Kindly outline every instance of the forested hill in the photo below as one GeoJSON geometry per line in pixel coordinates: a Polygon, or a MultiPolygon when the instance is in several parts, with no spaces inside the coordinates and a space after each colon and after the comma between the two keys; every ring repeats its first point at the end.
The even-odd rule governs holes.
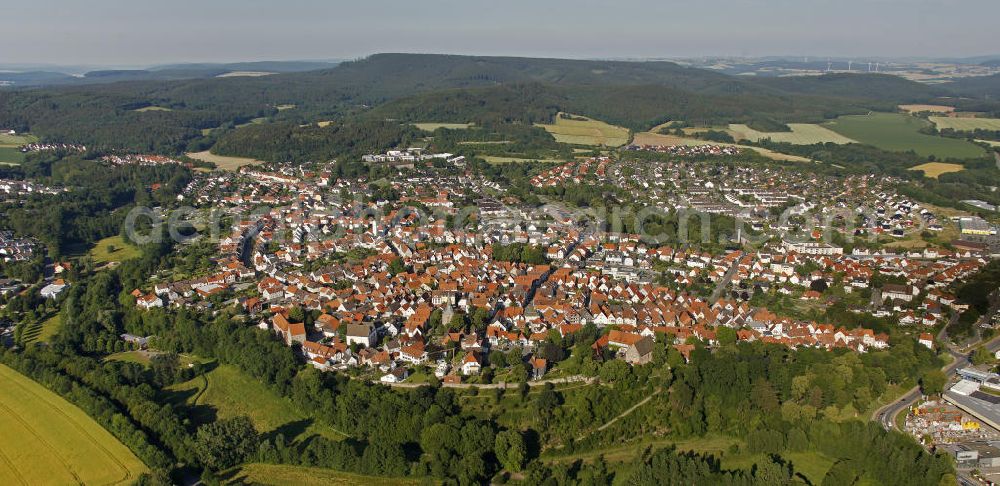
{"type": "Polygon", "coordinates": [[[756,120],[812,122],[841,114],[893,108],[896,103],[930,101],[944,91],[886,75],[834,75],[788,79],[755,79],[684,67],[668,62],[632,62],[410,54],[380,54],[323,70],[256,77],[220,78],[167,81],[134,81],[85,86],[0,91],[0,127],[32,132],[46,139],[125,149],[172,153],[213,144],[213,138],[233,126],[258,118],[296,123],[338,119],[371,110],[372,117],[443,121],[511,120],[526,121],[549,118],[559,110],[591,116],[638,129],[669,119],[708,123],[751,122],[756,120]]]}

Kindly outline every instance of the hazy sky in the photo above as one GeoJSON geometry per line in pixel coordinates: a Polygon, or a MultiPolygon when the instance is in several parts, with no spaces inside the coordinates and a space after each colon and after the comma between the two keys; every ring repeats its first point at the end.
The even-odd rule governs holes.
{"type": "Polygon", "coordinates": [[[1,0],[5,5],[0,11],[0,63],[154,64],[163,62],[354,58],[378,52],[431,52],[566,57],[675,57],[709,55],[917,56],[969,56],[1000,53],[996,21],[1000,16],[1000,0],[570,0],[393,0],[291,0],[273,1],[251,0],[1,0]]]}

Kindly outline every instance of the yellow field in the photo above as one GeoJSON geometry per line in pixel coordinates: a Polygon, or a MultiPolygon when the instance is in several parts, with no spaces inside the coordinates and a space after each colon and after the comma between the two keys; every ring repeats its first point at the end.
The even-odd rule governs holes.
{"type": "Polygon", "coordinates": [[[934,162],[929,162],[927,163],[912,167],[908,170],[918,170],[924,172],[925,176],[936,179],[941,175],[947,173],[964,171],[964,166],[957,164],[934,162]]]}
{"type": "Polygon", "coordinates": [[[768,138],[777,143],[787,143],[799,145],[808,145],[831,142],[838,144],[854,143],[855,141],[819,125],[813,124],[804,124],[788,123],[791,132],[761,132],[753,129],[743,124],[729,124],[729,130],[736,140],[744,139],[756,142],[768,138]]]}
{"type": "Polygon", "coordinates": [[[171,109],[166,107],[154,106],[145,106],[147,107],[140,108],[132,111],[141,112],[145,112],[162,111],[167,112],[174,111],[171,109]]]}
{"type": "Polygon", "coordinates": [[[1000,142],[996,141],[984,140],[978,140],[977,138],[976,142],[983,143],[984,143],[993,147],[1000,147],[1000,142]]]}
{"type": "MultiPolygon", "coordinates": [[[[555,124],[535,124],[553,135],[558,142],[579,145],[600,145],[614,147],[623,145],[629,141],[629,129],[608,124],[604,122],[588,118],[584,120],[566,119],[560,115],[555,116],[555,124]]],[[[573,118],[586,118],[575,116],[573,118]]]]}
{"type": "Polygon", "coordinates": [[[331,121],[320,121],[316,124],[320,127],[326,127],[331,125],[335,122],[331,121]]]}
{"type": "Polygon", "coordinates": [[[276,108],[279,111],[283,111],[296,108],[297,105],[293,104],[280,104],[282,105],[277,105],[276,108]]]}
{"type": "Polygon", "coordinates": [[[255,165],[262,164],[263,162],[250,158],[224,156],[213,154],[207,151],[186,153],[185,155],[193,159],[214,163],[220,169],[225,170],[236,171],[241,167],[247,165],[255,165]]]}
{"type": "Polygon", "coordinates": [[[425,131],[432,132],[439,128],[454,129],[466,129],[474,125],[471,123],[446,123],[424,122],[419,123],[413,123],[412,125],[421,130],[425,131]]]}
{"type": "Polygon", "coordinates": [[[812,162],[808,159],[800,156],[785,154],[762,148],[736,144],[715,142],[692,138],[669,135],[647,132],[640,132],[635,134],[633,143],[639,145],[661,145],[665,146],[674,145],[697,146],[704,145],[727,146],[732,146],[755,151],[761,155],[769,158],[773,160],[797,162],[812,162]]]}
{"type": "Polygon", "coordinates": [[[132,452],[81,410],[28,378],[5,366],[0,366],[0,431],[0,485],[131,484],[148,469],[132,452]]]}
{"type": "Polygon", "coordinates": [[[361,484],[375,486],[412,486],[423,484],[421,480],[409,478],[388,478],[360,475],[327,469],[295,466],[253,463],[245,465],[232,472],[230,477],[226,478],[226,484],[255,484],[281,486],[287,485],[310,486],[332,486],[361,484]]]}
{"type": "Polygon", "coordinates": [[[927,118],[940,130],[945,129],[952,129],[958,131],[972,131],[977,129],[990,130],[1000,130],[1000,119],[994,118],[971,118],[949,117],[938,117],[935,116],[927,118]]]}
{"type": "Polygon", "coordinates": [[[939,105],[915,104],[911,104],[907,105],[899,105],[899,109],[911,113],[929,112],[942,113],[950,113],[955,111],[955,108],[951,106],[939,105]]]}

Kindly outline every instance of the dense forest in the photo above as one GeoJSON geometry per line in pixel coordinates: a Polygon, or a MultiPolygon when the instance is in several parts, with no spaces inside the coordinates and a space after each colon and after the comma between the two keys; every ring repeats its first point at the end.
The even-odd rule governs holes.
{"type": "Polygon", "coordinates": [[[896,103],[931,100],[947,92],[891,76],[866,74],[822,76],[790,80],[781,78],[749,79],[662,62],[624,62],[400,54],[380,54],[325,70],[279,74],[255,78],[220,78],[161,81],[137,81],[40,89],[0,90],[0,126],[34,133],[46,140],[81,143],[97,147],[175,153],[191,148],[204,148],[210,129],[226,130],[256,118],[302,123],[334,119],[371,110],[371,118],[416,121],[547,121],[558,111],[584,114],[635,129],[646,128],[669,119],[703,123],[775,121],[818,121],[838,115],[893,107],[896,103]],[[137,111],[153,105],[166,110],[137,111]]]}

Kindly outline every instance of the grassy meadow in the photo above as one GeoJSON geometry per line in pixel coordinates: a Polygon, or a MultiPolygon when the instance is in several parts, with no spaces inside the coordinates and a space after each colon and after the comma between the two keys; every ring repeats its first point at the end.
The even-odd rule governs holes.
{"type": "Polygon", "coordinates": [[[13,485],[101,484],[106,485],[131,484],[148,469],[132,452],[81,410],[35,382],[5,366],[0,365],[0,428],[4,432],[0,436],[0,484],[13,485]]]}
{"type": "Polygon", "coordinates": [[[976,118],[954,117],[941,117],[933,116],[928,118],[939,130],[948,129],[952,129],[956,131],[973,131],[978,129],[987,130],[1000,130],[1000,119],[994,118],[976,118]]]}
{"type": "Polygon", "coordinates": [[[298,409],[287,399],[280,396],[237,368],[229,365],[219,365],[207,373],[192,380],[169,387],[170,401],[192,407],[192,421],[205,423],[215,418],[228,418],[241,415],[248,416],[260,433],[283,433],[288,440],[304,440],[311,436],[318,435],[337,440],[342,439],[345,435],[329,427],[317,424],[298,409]],[[254,397],[249,402],[246,397],[254,397]]]}
{"type": "Polygon", "coordinates": [[[629,141],[629,129],[608,124],[604,122],[574,115],[572,119],[563,118],[561,114],[556,116],[554,124],[535,124],[553,135],[558,142],[577,145],[604,146],[615,147],[623,145],[629,141]]]}
{"type": "Polygon", "coordinates": [[[13,145],[0,145],[0,164],[9,165],[17,165],[22,164],[25,158],[25,154],[21,153],[17,146],[13,145]]]}
{"type": "Polygon", "coordinates": [[[766,139],[770,139],[777,143],[788,143],[798,145],[811,145],[819,143],[827,143],[846,144],[855,142],[851,139],[820,125],[810,124],[789,123],[790,132],[763,132],[755,130],[744,124],[729,124],[729,131],[736,140],[746,139],[755,142],[766,139]]]}
{"type": "Polygon", "coordinates": [[[24,344],[29,345],[38,342],[48,342],[59,329],[61,325],[61,317],[58,313],[27,328],[23,336],[24,344]]]}
{"type": "Polygon", "coordinates": [[[326,469],[296,466],[253,463],[244,465],[225,475],[224,484],[240,485],[245,484],[275,485],[326,486],[357,485],[361,484],[373,486],[413,486],[424,484],[421,480],[412,478],[387,478],[371,476],[366,476],[326,469]]]}
{"type": "Polygon", "coordinates": [[[99,240],[87,253],[89,257],[93,260],[95,264],[102,264],[112,262],[120,262],[140,256],[140,250],[121,236],[117,235],[99,240]]]}
{"type": "Polygon", "coordinates": [[[935,156],[939,158],[974,158],[983,156],[984,152],[982,148],[966,141],[922,134],[919,130],[930,125],[927,121],[907,115],[890,113],[872,113],[868,115],[859,115],[843,116],[824,125],[828,128],[848,138],[889,151],[913,151],[922,156],[935,156]]]}

